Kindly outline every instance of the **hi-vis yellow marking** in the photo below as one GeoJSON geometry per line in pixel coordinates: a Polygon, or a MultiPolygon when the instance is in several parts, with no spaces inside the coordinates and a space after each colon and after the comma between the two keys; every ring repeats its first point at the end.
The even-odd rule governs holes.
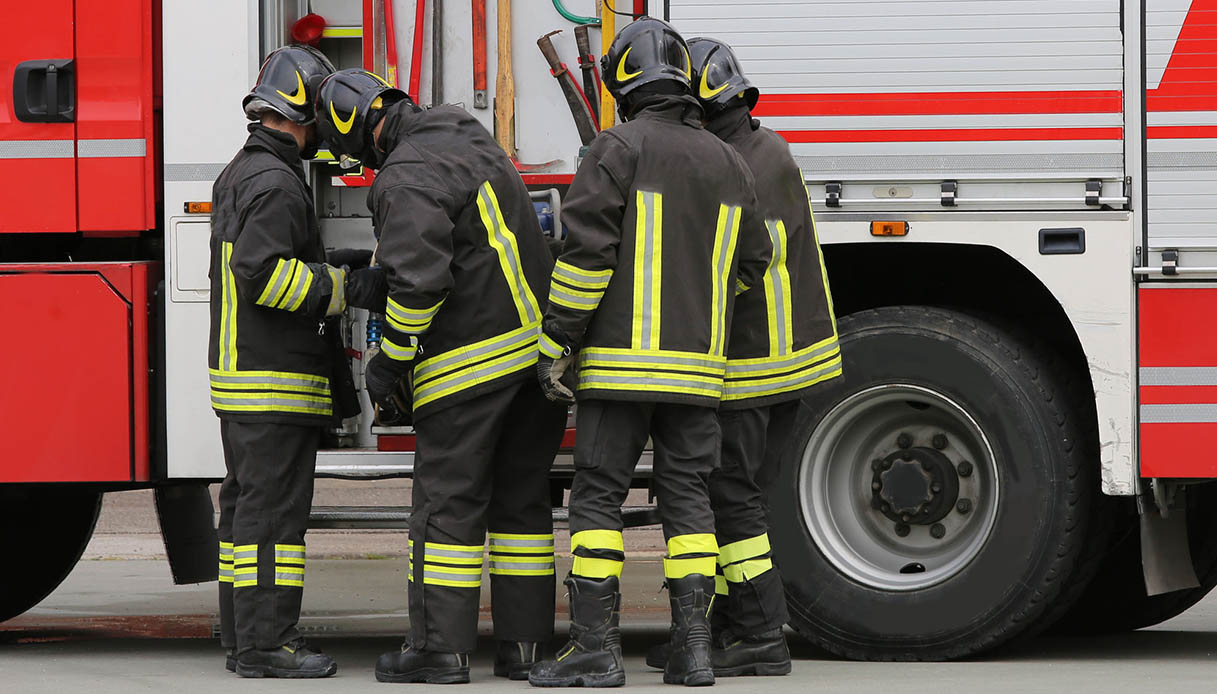
{"type": "Polygon", "coordinates": [[[642,70],[632,73],[627,73],[625,69],[626,60],[633,47],[628,47],[618,63],[616,75],[618,82],[626,82],[642,74],[642,70]]]}
{"type": "Polygon", "coordinates": [[[710,99],[722,92],[729,86],[729,83],[725,83],[714,89],[710,90],[708,83],[708,70],[703,70],[699,88],[699,95],[701,99],[710,99]]]}
{"type": "Polygon", "coordinates": [[[332,102],[331,101],[330,108],[333,121],[339,132],[344,135],[349,133],[353,126],[357,111],[357,107],[353,108],[350,117],[344,122],[337,114],[332,102]]]}
{"type": "Polygon", "coordinates": [[[294,94],[289,95],[279,90],[275,91],[291,103],[295,105],[303,105],[307,99],[305,88],[302,77],[298,71],[296,72],[297,82],[297,87],[294,94]]]}

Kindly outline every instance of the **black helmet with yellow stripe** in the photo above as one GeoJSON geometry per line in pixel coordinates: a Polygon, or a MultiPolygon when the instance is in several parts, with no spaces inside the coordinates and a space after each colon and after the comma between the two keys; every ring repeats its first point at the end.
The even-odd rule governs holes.
{"type": "Polygon", "coordinates": [[[322,82],[316,102],[316,117],[319,140],[328,144],[331,152],[346,166],[361,162],[375,169],[377,158],[372,132],[383,116],[386,108],[399,101],[409,99],[406,93],[395,88],[378,75],[361,69],[347,69],[335,73],[322,82]]]}
{"type": "Polygon", "coordinates": [[[734,103],[745,103],[750,110],[754,108],[759,98],[759,91],[744,74],[738,60],[730,46],[715,39],[698,37],[689,40],[688,45],[693,65],[692,89],[694,94],[702,104],[707,116],[712,116],[722,109],[734,103]]]}
{"type": "Polygon", "coordinates": [[[667,81],[689,90],[692,68],[691,59],[685,41],[671,25],[661,20],[649,17],[642,17],[624,27],[615,37],[608,51],[601,59],[602,80],[609,92],[620,102],[626,96],[641,86],[661,81],[667,81]]]}
{"type": "Polygon", "coordinates": [[[324,54],[312,47],[301,45],[289,45],[273,51],[264,62],[255,85],[242,102],[244,111],[249,119],[258,120],[264,111],[270,110],[299,125],[310,125],[315,117],[314,102],[320,83],[334,72],[334,67],[324,54]]]}

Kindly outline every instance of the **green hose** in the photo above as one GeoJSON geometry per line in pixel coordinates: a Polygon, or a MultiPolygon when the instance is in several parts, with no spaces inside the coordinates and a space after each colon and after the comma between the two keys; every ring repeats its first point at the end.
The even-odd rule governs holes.
{"type": "Polygon", "coordinates": [[[567,20],[577,24],[588,25],[595,25],[601,23],[597,17],[586,17],[573,14],[562,5],[562,0],[553,0],[553,4],[556,10],[567,20]]]}

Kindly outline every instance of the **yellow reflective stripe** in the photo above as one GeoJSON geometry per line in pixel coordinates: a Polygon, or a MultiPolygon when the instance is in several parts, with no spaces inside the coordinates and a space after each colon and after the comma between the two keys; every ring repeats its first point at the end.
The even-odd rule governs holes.
{"type": "Polygon", "coordinates": [[[322,386],[302,386],[266,381],[245,380],[238,382],[232,382],[214,377],[210,379],[210,386],[213,392],[222,392],[226,394],[230,392],[253,391],[276,391],[284,393],[310,393],[328,396],[330,392],[328,385],[322,386]]]}
{"type": "Polygon", "coordinates": [[[839,349],[838,338],[833,335],[812,345],[802,348],[791,354],[775,357],[771,356],[747,358],[734,358],[727,360],[727,379],[746,378],[757,376],[784,373],[808,364],[819,362],[837,353],[839,349]]]}
{"type": "Polygon", "coordinates": [[[539,358],[534,335],[531,340],[515,351],[466,369],[433,379],[421,385],[416,382],[414,392],[414,405],[416,409],[443,397],[513,374],[537,364],[539,358]]]}
{"type": "Polygon", "coordinates": [[[238,300],[234,277],[231,268],[231,261],[233,246],[232,242],[223,242],[221,249],[221,271],[222,297],[218,364],[222,369],[235,370],[237,362],[237,348],[236,344],[238,300]]]}
{"type": "Polygon", "coordinates": [[[538,554],[553,554],[554,548],[554,539],[553,534],[525,534],[489,533],[490,553],[508,553],[537,555],[538,554]]]}
{"type": "Polygon", "coordinates": [[[410,361],[415,358],[417,351],[417,344],[411,336],[411,343],[407,346],[403,347],[398,345],[387,337],[382,337],[380,349],[392,359],[399,361],[410,361]]]}
{"type": "Polygon", "coordinates": [[[728,583],[724,575],[715,575],[715,591],[716,595],[721,595],[725,596],[729,594],[728,583]]]}
{"type": "Polygon", "coordinates": [[[501,269],[507,282],[522,325],[534,324],[542,318],[539,306],[525,277],[515,236],[502,213],[494,190],[488,180],[479,189],[477,202],[482,221],[487,231],[489,243],[496,251],[501,269]]]}
{"type": "Polygon", "coordinates": [[[736,287],[735,293],[737,296],[747,291],[751,288],[741,280],[737,278],[736,287]]]}
{"type": "Polygon", "coordinates": [[[432,307],[424,309],[412,309],[404,306],[393,299],[389,298],[386,305],[386,317],[390,326],[399,331],[411,335],[420,335],[426,332],[443,303],[442,299],[432,307]]]}
{"type": "Polygon", "coordinates": [[[248,383],[253,385],[274,384],[287,386],[302,390],[309,390],[316,389],[320,392],[329,393],[329,378],[312,374],[288,372],[251,370],[229,371],[217,369],[208,369],[213,385],[220,385],[241,386],[248,383]]]}
{"type": "Polygon", "coordinates": [[[686,554],[705,553],[717,554],[719,550],[715,535],[711,533],[695,533],[675,536],[669,539],[667,545],[669,556],[678,556],[686,554]]]}
{"type": "Polygon", "coordinates": [[[214,395],[211,402],[212,408],[220,411],[243,412],[265,412],[269,411],[328,416],[333,413],[329,407],[291,405],[277,403],[270,405],[260,405],[256,404],[244,405],[217,402],[214,395]]]}
{"type": "Polygon", "coordinates": [[[736,400],[774,395],[807,387],[838,377],[842,374],[842,357],[839,355],[825,362],[813,365],[793,373],[769,378],[728,381],[724,384],[723,400],[736,400]]]}
{"type": "Polygon", "coordinates": [[[491,557],[491,562],[496,562],[509,564],[554,563],[554,558],[552,554],[547,555],[525,556],[506,556],[498,555],[491,557]]]}
{"type": "Polygon", "coordinates": [[[641,385],[658,392],[675,393],[714,398],[720,398],[722,394],[722,387],[712,388],[699,388],[667,383],[624,381],[616,381],[599,378],[584,378],[581,374],[579,386],[580,390],[591,389],[636,392],[641,385]]]}
{"type": "Polygon", "coordinates": [[[662,264],[662,194],[638,190],[636,194],[636,221],[634,257],[634,282],[632,347],[636,349],[658,349],[659,343],[661,312],[662,264]]]}
{"type": "Polygon", "coordinates": [[[734,583],[740,583],[755,578],[772,569],[772,561],[768,558],[754,559],[733,564],[723,567],[723,572],[727,581],[734,583]]]}
{"type": "Polygon", "coordinates": [[[712,282],[712,294],[710,324],[710,350],[711,354],[724,354],[726,346],[726,328],[728,289],[730,276],[734,266],[734,256],[737,243],[741,211],[739,207],[720,204],[712,256],[714,263],[712,282]]]}
{"type": "Polygon", "coordinates": [[[481,567],[469,567],[443,566],[424,562],[424,570],[434,569],[437,571],[442,571],[450,574],[466,576],[479,576],[483,573],[481,567]]]}
{"type": "Polygon", "coordinates": [[[219,541],[219,558],[220,562],[227,562],[231,563],[233,560],[233,543],[231,542],[219,541]]]}
{"type": "Polygon", "coordinates": [[[457,372],[490,357],[527,346],[535,345],[540,322],[532,325],[523,326],[506,333],[495,336],[427,358],[418,365],[414,372],[414,380],[416,388],[430,379],[457,372]]]}
{"type": "Polygon", "coordinates": [[[248,587],[257,585],[257,570],[256,566],[249,566],[251,567],[235,568],[233,580],[234,587],[248,587]]]}
{"type": "Polygon", "coordinates": [[[588,347],[580,351],[580,368],[603,367],[636,367],[669,371],[678,371],[709,374],[719,376],[723,374],[727,359],[722,356],[672,350],[638,350],[614,348],[588,347]]]}
{"type": "Polygon", "coordinates": [[[331,399],[326,397],[301,393],[281,392],[252,392],[221,390],[212,388],[211,393],[213,399],[218,398],[241,400],[278,400],[301,401],[330,405],[331,399]]]}
{"type": "Polygon", "coordinates": [[[257,564],[258,545],[254,544],[244,545],[235,546],[233,550],[234,554],[234,563],[238,566],[246,564],[257,564]]]}
{"type": "Polygon", "coordinates": [[[793,349],[793,336],[791,312],[791,289],[789,273],[786,264],[788,242],[785,226],[783,220],[765,220],[772,246],[772,256],[770,264],[763,277],[770,349],[770,356],[779,356],[789,354],[793,349]]]}
{"type": "Polygon", "coordinates": [[[721,388],[723,382],[721,376],[677,373],[664,371],[625,369],[604,369],[594,368],[581,364],[580,375],[590,379],[609,380],[623,383],[627,379],[639,385],[644,385],[653,381],[660,381],[664,382],[675,381],[698,384],[708,386],[716,390],[721,388]]]}
{"type": "Polygon", "coordinates": [[[284,300],[286,310],[294,312],[302,305],[310,289],[313,282],[313,273],[307,266],[297,261],[300,272],[294,281],[299,287],[293,287],[292,298],[284,300]]]}
{"type": "Polygon", "coordinates": [[[555,571],[552,567],[548,569],[530,569],[504,568],[496,567],[492,564],[488,572],[492,575],[525,576],[547,576],[554,575],[555,571]]]}
{"type": "Polygon", "coordinates": [[[331,291],[330,300],[327,307],[326,316],[335,316],[344,312],[346,308],[345,286],[346,278],[346,272],[340,268],[335,268],[326,264],[326,269],[331,280],[331,291]]]}
{"type": "Polygon", "coordinates": [[[431,562],[453,564],[482,566],[483,558],[480,554],[477,558],[465,557],[443,556],[430,553],[424,553],[424,562],[431,562]]]}
{"type": "MultiPolygon", "coordinates": [[[[484,546],[482,545],[462,545],[431,542],[425,542],[424,547],[428,550],[439,550],[464,553],[468,555],[474,555],[481,556],[484,546]]],[[[408,540],[408,547],[412,548],[415,544],[415,540],[408,540]]]]}
{"type": "Polygon", "coordinates": [[[276,297],[280,296],[287,283],[287,274],[289,274],[292,262],[284,258],[277,259],[275,269],[266,284],[263,291],[255,302],[264,306],[272,306],[276,297]]]}
{"type": "Polygon", "coordinates": [[[622,531],[600,529],[581,531],[573,534],[570,538],[571,550],[580,547],[596,550],[610,550],[624,552],[624,544],[622,531]]]}
{"type": "Polygon", "coordinates": [[[297,564],[301,565],[305,564],[306,556],[306,549],[304,545],[281,544],[274,544],[275,560],[277,564],[297,564]]]}
{"type": "Polygon", "coordinates": [[[621,577],[624,562],[615,560],[574,556],[571,573],[580,577],[601,579],[611,577],[621,577]]]}
{"type": "Polygon", "coordinates": [[[564,285],[555,279],[551,284],[549,297],[549,301],[576,310],[591,311],[597,308],[604,294],[603,290],[599,291],[586,291],[573,289],[564,285]]]}
{"type": "Polygon", "coordinates": [[[609,269],[597,270],[586,270],[559,259],[555,264],[552,277],[568,285],[585,289],[604,289],[609,285],[613,271],[609,269]]]}
{"type": "MultiPolygon", "coordinates": [[[[430,576],[425,571],[424,578],[425,584],[459,588],[480,588],[481,582],[481,577],[479,576],[476,581],[460,579],[455,580],[440,578],[444,574],[437,572],[430,572],[430,576]]],[[[413,581],[412,576],[409,580],[413,581]]]]}
{"type": "Polygon", "coordinates": [[[693,574],[708,576],[715,575],[715,560],[713,556],[704,557],[675,559],[667,558],[663,559],[665,577],[673,579],[684,578],[693,574]]]}
{"type": "Polygon", "coordinates": [[[756,536],[724,545],[719,549],[719,565],[725,565],[730,564],[743,560],[755,558],[768,554],[771,550],[769,539],[766,533],[756,536]]]}
{"type": "Polygon", "coordinates": [[[541,354],[552,359],[557,359],[564,356],[566,349],[547,335],[542,332],[539,336],[539,347],[541,354]]]}

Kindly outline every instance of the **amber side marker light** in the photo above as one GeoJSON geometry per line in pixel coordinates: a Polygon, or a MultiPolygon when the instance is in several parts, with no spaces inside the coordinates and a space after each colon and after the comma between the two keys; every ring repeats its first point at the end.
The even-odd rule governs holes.
{"type": "Polygon", "coordinates": [[[909,223],[902,221],[872,221],[870,231],[872,236],[889,237],[895,236],[900,237],[906,236],[909,231],[909,223]]]}
{"type": "Polygon", "coordinates": [[[195,202],[184,202],[184,212],[190,214],[210,214],[212,210],[212,203],[209,201],[199,201],[195,202]]]}

